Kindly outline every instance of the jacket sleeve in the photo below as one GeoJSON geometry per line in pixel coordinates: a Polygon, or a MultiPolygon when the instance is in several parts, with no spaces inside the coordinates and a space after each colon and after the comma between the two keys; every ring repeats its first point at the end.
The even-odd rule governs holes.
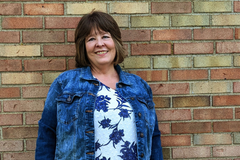
{"type": "Polygon", "coordinates": [[[55,155],[56,141],[56,136],[57,116],[57,103],[56,99],[57,97],[61,92],[61,87],[57,80],[57,78],[52,84],[49,90],[45,103],[44,109],[43,111],[41,120],[39,122],[38,138],[37,139],[35,155],[35,160],[54,160],[55,155]]]}

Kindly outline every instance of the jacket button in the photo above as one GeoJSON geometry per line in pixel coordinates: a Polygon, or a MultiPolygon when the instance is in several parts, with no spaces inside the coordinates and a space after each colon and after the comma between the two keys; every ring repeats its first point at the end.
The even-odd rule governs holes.
{"type": "Polygon", "coordinates": [[[139,111],[138,116],[141,117],[141,113],[139,111]]]}
{"type": "Polygon", "coordinates": [[[144,134],[142,133],[140,133],[140,137],[143,138],[144,136],[144,134]]]}
{"type": "Polygon", "coordinates": [[[144,157],[144,154],[142,152],[140,156],[143,157],[144,157]]]}
{"type": "Polygon", "coordinates": [[[69,97],[67,99],[68,102],[72,101],[71,100],[70,94],[69,97]]]}
{"type": "Polygon", "coordinates": [[[120,87],[118,88],[122,88],[122,85],[121,84],[117,85],[120,87]]]}
{"type": "Polygon", "coordinates": [[[132,100],[134,100],[134,97],[129,98],[132,100]]]}
{"type": "Polygon", "coordinates": [[[92,83],[96,86],[100,85],[97,83],[96,83],[92,83]]]}

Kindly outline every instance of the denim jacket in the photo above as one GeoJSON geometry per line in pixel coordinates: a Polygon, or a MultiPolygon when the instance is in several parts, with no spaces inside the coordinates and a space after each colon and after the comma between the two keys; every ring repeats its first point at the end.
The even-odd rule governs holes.
{"type": "MultiPolygon", "coordinates": [[[[52,84],[49,90],[41,120],[39,122],[39,127],[35,157],[36,160],[94,160],[95,156],[94,155],[95,148],[94,143],[94,121],[93,113],[96,97],[99,87],[99,82],[93,78],[90,67],[83,67],[63,72],[52,84]]],[[[153,102],[152,99],[152,93],[148,84],[138,76],[124,72],[121,69],[118,65],[115,68],[119,75],[119,81],[116,85],[116,89],[131,105],[134,111],[136,123],[137,135],[137,144],[138,160],[163,160],[159,129],[153,102]]]]}

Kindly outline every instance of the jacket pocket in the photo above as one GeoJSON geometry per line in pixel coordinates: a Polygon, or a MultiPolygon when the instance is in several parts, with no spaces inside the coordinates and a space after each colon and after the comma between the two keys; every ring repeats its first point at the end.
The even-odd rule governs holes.
{"type": "Polygon", "coordinates": [[[81,99],[83,95],[84,94],[68,93],[64,93],[56,99],[57,101],[57,115],[58,121],[64,124],[69,124],[74,121],[78,119],[79,112],[78,114],[78,112],[81,99]]]}

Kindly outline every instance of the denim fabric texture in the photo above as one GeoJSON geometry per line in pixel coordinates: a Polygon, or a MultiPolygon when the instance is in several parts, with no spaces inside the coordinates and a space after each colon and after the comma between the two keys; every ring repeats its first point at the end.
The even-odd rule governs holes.
{"type": "MultiPolygon", "coordinates": [[[[92,75],[90,67],[83,67],[63,72],[52,84],[49,90],[41,120],[39,122],[39,127],[35,157],[36,160],[94,160],[95,156],[94,153],[95,149],[94,140],[94,119],[93,112],[99,86],[99,82],[92,75]]],[[[137,151],[139,160],[163,160],[159,129],[153,101],[151,89],[147,83],[138,76],[122,71],[118,64],[115,68],[119,75],[120,80],[116,85],[116,89],[122,97],[124,97],[130,104],[134,110],[137,132],[137,151]]]]}

